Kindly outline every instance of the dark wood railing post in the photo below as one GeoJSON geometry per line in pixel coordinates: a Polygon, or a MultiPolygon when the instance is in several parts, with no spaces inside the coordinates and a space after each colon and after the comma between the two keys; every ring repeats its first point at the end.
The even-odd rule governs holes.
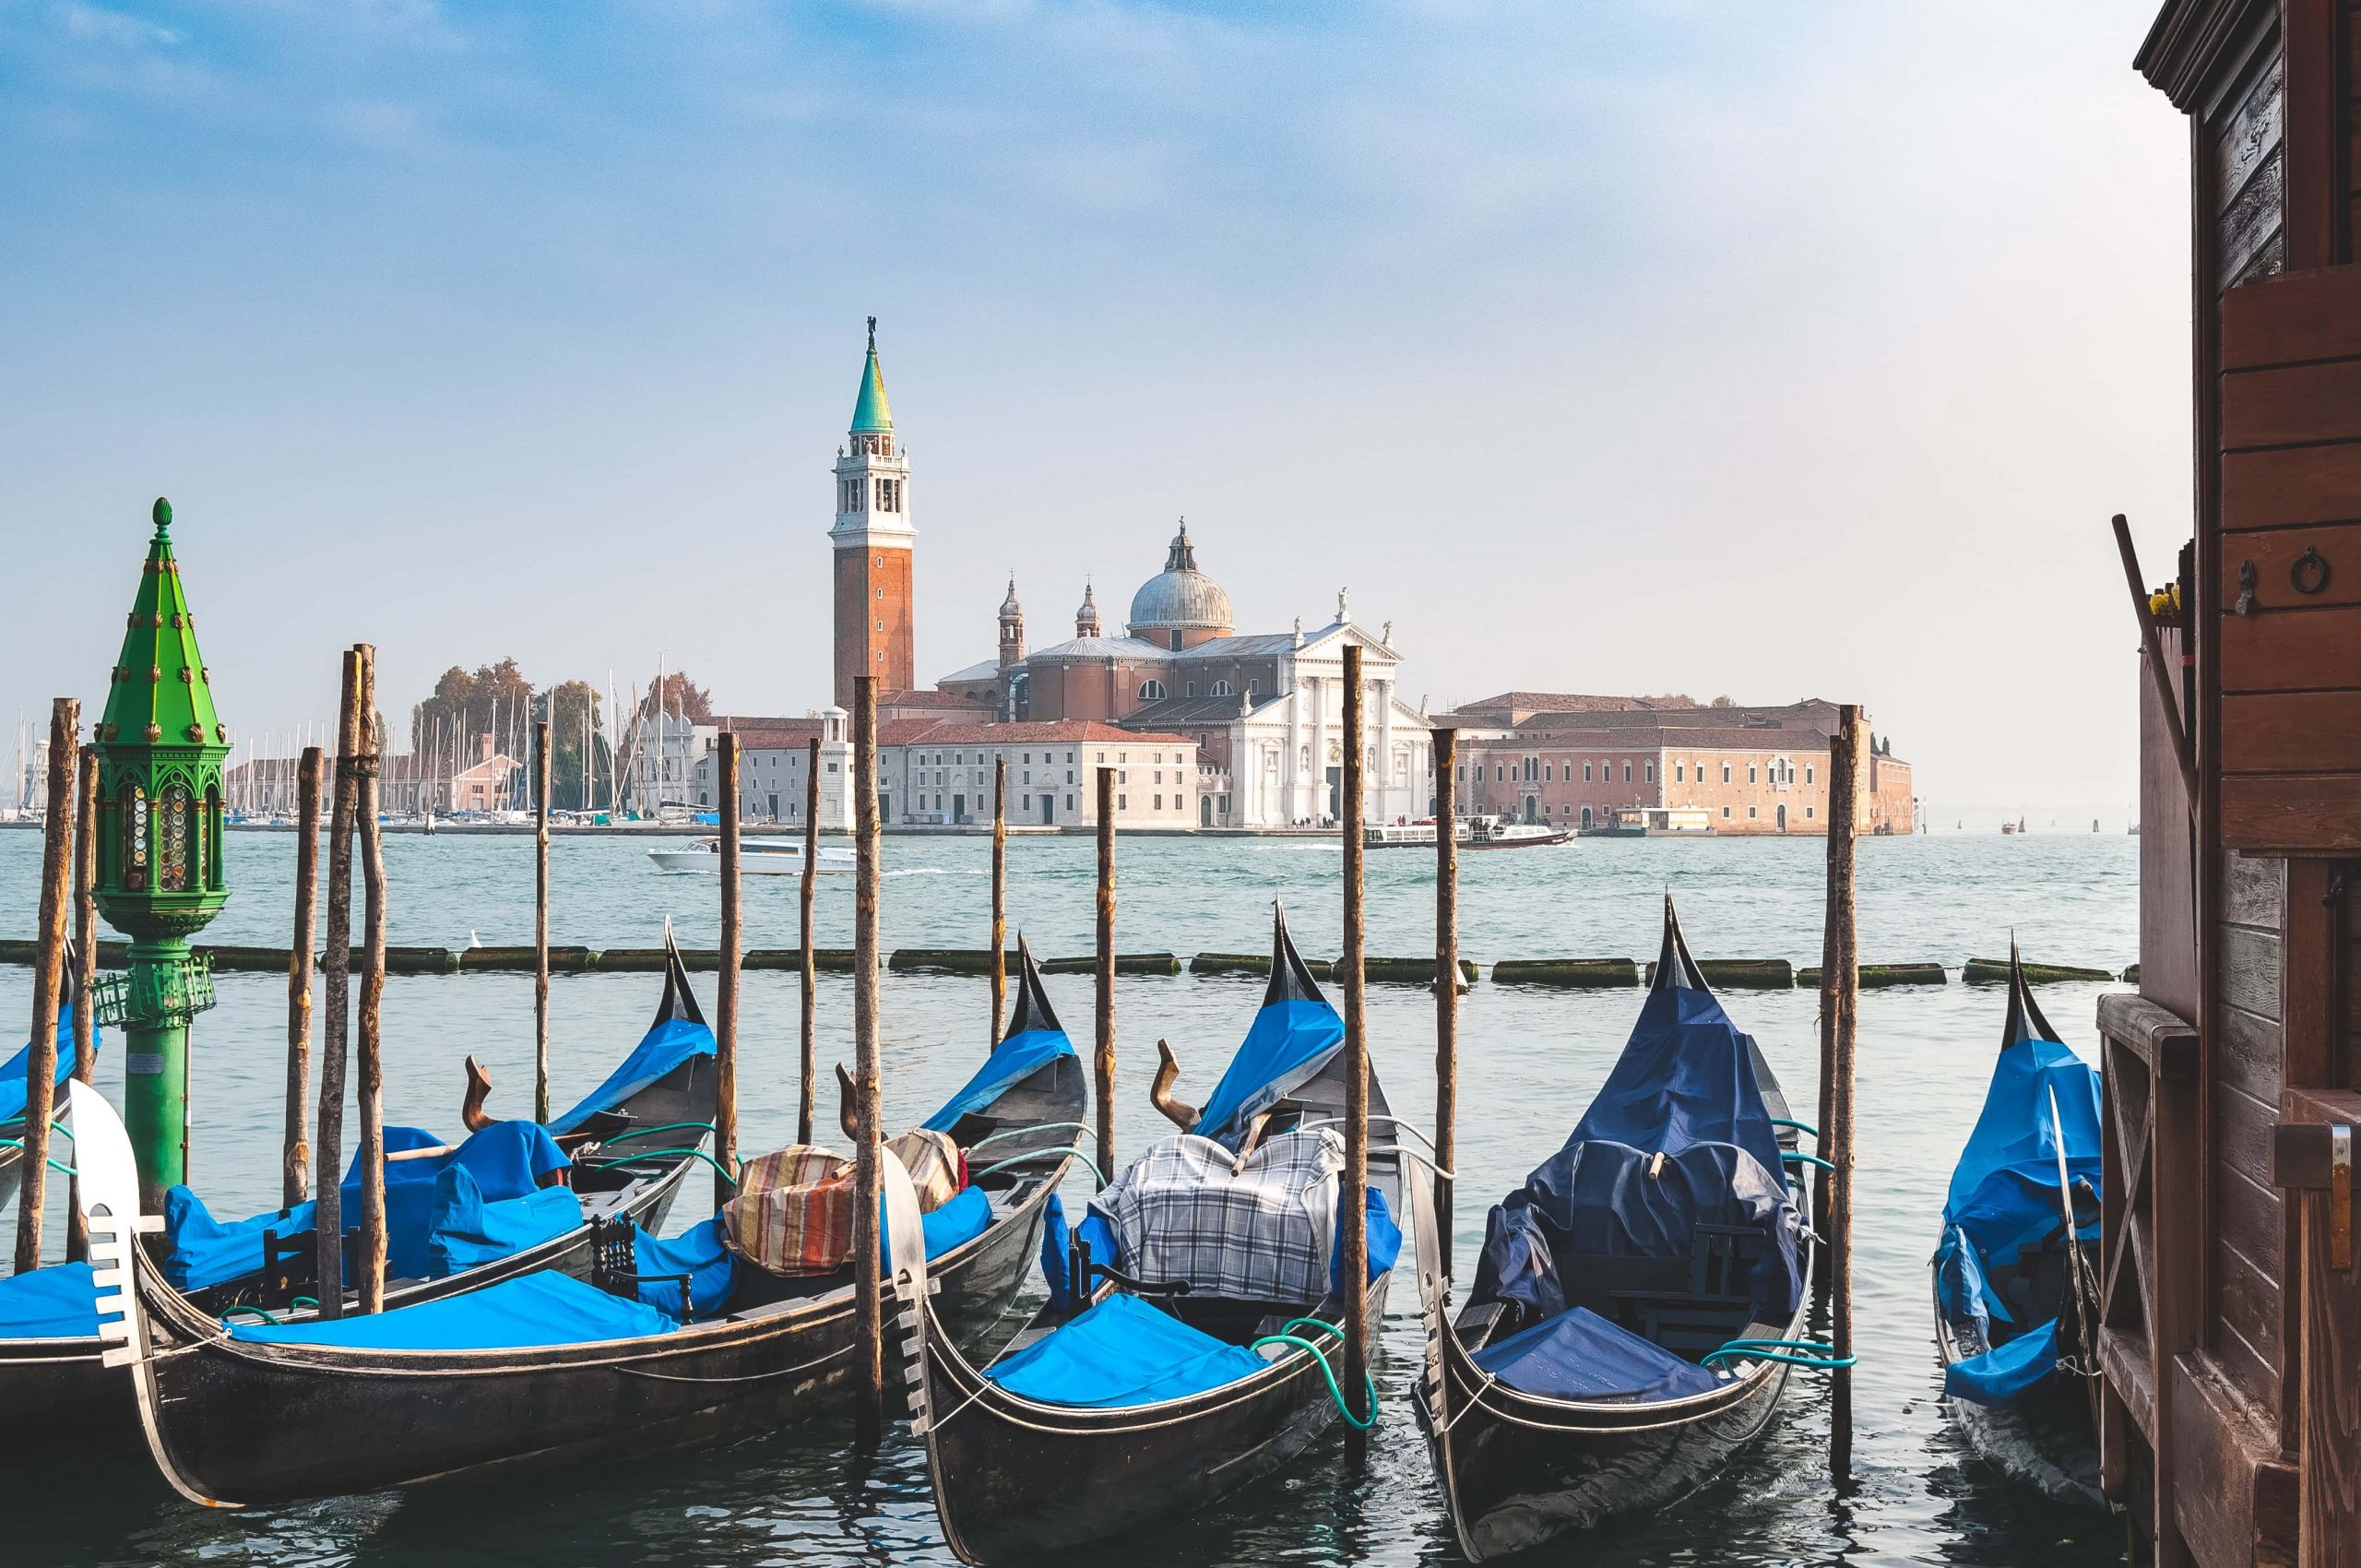
{"type": "Polygon", "coordinates": [[[816,965],[813,932],[818,869],[822,752],[821,741],[816,736],[810,742],[808,754],[804,849],[800,891],[800,1075],[797,1142],[807,1145],[813,1141],[816,1087],[816,965]]]}
{"type": "Polygon", "coordinates": [[[718,737],[717,767],[720,825],[720,947],[717,998],[717,1049],[714,1193],[717,1208],[734,1195],[737,1170],[737,1080],[742,939],[739,738],[733,731],[724,731],[718,737]]]}
{"type": "MultiPolygon", "coordinates": [[[[1855,890],[1858,775],[1862,736],[1858,707],[1845,705],[1832,743],[1827,857],[1827,912],[1821,1001],[1830,1092],[1822,1106],[1821,1155],[1832,1162],[1825,1215],[1814,1217],[1826,1233],[1832,1302],[1832,1360],[1843,1364],[1853,1353],[1852,1259],[1857,987],[1857,950],[1855,890]]],[[[1840,1486],[1849,1482],[1853,1431],[1850,1369],[1841,1364],[1831,1372],[1830,1460],[1832,1477],[1840,1486]]]]}

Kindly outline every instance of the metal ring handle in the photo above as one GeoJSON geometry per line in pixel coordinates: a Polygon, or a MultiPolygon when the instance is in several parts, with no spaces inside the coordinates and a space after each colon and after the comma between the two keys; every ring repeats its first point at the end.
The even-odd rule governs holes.
{"type": "Polygon", "coordinates": [[[2331,575],[2329,562],[2315,548],[2308,547],[2292,564],[2290,571],[2291,585],[2298,594],[2316,597],[2328,587],[2331,575]]]}

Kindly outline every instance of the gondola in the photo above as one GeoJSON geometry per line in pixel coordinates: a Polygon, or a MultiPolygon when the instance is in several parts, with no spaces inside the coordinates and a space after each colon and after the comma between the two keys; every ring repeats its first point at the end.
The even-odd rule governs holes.
{"type": "MultiPolygon", "coordinates": [[[[27,1132],[28,1069],[31,1050],[30,1042],[0,1066],[0,1208],[14,1203],[20,1190],[23,1172],[23,1145],[27,1132]]],[[[54,1090],[59,1096],[76,1066],[73,1018],[79,996],[68,997],[59,1009],[55,1037],[54,1090]]],[[[70,985],[77,971],[69,943],[65,970],[70,985]]],[[[100,1043],[99,1032],[93,1028],[93,1054],[95,1059],[100,1043]]]]}
{"type": "MultiPolygon", "coordinates": [[[[680,1238],[659,1241],[635,1227],[608,1226],[598,1241],[588,1283],[552,1268],[516,1274],[481,1291],[327,1324],[226,1325],[196,1308],[141,1254],[131,1258],[124,1360],[136,1392],[150,1450],[167,1479],[190,1500],[218,1506],[282,1503],[613,1455],[636,1455],[747,1434],[819,1411],[852,1374],[857,1335],[851,1267],[801,1277],[764,1271],[725,1245],[719,1214],[680,1238]]],[[[958,1335],[981,1336],[999,1323],[1028,1271],[1052,1196],[1072,1158],[1085,1099],[1082,1068],[1046,1000],[1028,951],[1008,1031],[971,1080],[927,1123],[969,1158],[957,1199],[921,1218],[915,1195],[887,1205],[887,1229],[896,1259],[931,1253],[939,1311],[958,1335]]],[[[85,1196],[113,1190],[90,1173],[104,1168],[84,1130],[85,1196]]],[[[888,1158],[887,1194],[910,1193],[896,1161],[888,1158]]]]}
{"type": "MultiPolygon", "coordinates": [[[[1329,1369],[1342,1348],[1333,1250],[1320,1247],[1317,1221],[1292,1265],[1277,1247],[1251,1254],[1268,1277],[1220,1286],[1249,1254],[1185,1237],[1143,1241],[1136,1225],[1149,1171],[1182,1171],[1172,1195],[1185,1204],[1192,1162],[1257,1170],[1307,1153],[1333,1185],[1343,1165],[1339,1122],[1345,1108],[1344,1028],[1289,942],[1283,917],[1275,917],[1271,978],[1256,1020],[1201,1114],[1170,1097],[1177,1066],[1167,1049],[1153,1099],[1185,1133],[1150,1147],[1101,1194],[1074,1234],[1064,1270],[1051,1270],[1051,1299],[1001,1357],[981,1367],[960,1348],[936,1298],[921,1304],[908,1354],[924,1368],[924,1384],[912,1391],[913,1429],[925,1439],[935,1502],[948,1544],[966,1563],[1006,1564],[1116,1535],[1164,1515],[1200,1507],[1277,1468],[1304,1449],[1339,1412],[1329,1369]]],[[[1403,1150],[1379,1146],[1370,1155],[1370,1278],[1365,1284],[1370,1323],[1379,1322],[1398,1234],[1403,1150]]],[[[1369,1095],[1372,1127],[1393,1127],[1373,1072],[1369,1095]]]]}
{"type": "MultiPolygon", "coordinates": [[[[545,1268],[587,1273],[596,1220],[619,1218],[658,1228],[710,1132],[715,1102],[714,1038],[699,1009],[679,954],[668,938],[664,987],[655,1016],[637,1045],[599,1087],[545,1130],[572,1155],[571,1189],[580,1205],[577,1217],[560,1193],[528,1204],[530,1229],[508,1221],[505,1254],[429,1277],[393,1270],[386,1287],[388,1306],[439,1300],[545,1268]]],[[[88,1265],[65,1264],[0,1280],[0,1461],[136,1448],[141,1428],[127,1383],[101,1369],[88,1265]]],[[[179,1240],[168,1234],[161,1216],[145,1250],[153,1267],[173,1270],[190,1310],[211,1321],[226,1313],[291,1323],[311,1320],[317,1290],[310,1204],[214,1226],[186,1189],[175,1189],[168,1204],[182,1222],[179,1240]]],[[[417,1231],[392,1252],[397,1264],[429,1253],[435,1238],[425,1233],[439,1170],[461,1156],[436,1154],[441,1140],[418,1129],[387,1127],[387,1149],[418,1151],[394,1166],[410,1189],[399,1207],[417,1231]]],[[[473,1071],[463,1117],[484,1141],[477,1146],[505,1158],[541,1130],[492,1123],[481,1109],[488,1080],[473,1071]]],[[[360,1213],[357,1160],[345,1178],[343,1214],[349,1234],[360,1213]]],[[[510,1218],[497,1204],[488,1206],[496,1222],[510,1218]]],[[[479,1243],[478,1254],[502,1249],[479,1243]]]]}
{"type": "Polygon", "coordinates": [[[1621,1056],[1564,1147],[1488,1216],[1485,1247],[1466,1304],[1451,1323],[1425,1211],[1418,1215],[1427,1354],[1416,1406],[1461,1551],[1476,1562],[1526,1549],[1613,1516],[1664,1507],[1708,1482],[1771,1420],[1793,1365],[1825,1359],[1802,1339],[1809,1300],[1809,1184],[1797,1173],[1797,1131],[1777,1081],[1752,1039],[1733,1025],[1689,955],[1668,897],[1659,958],[1643,1010],[1621,1056]]]}
{"type": "Polygon", "coordinates": [[[2010,998],[1999,1054],[1981,1112],[1949,1186],[1941,1241],[1932,1262],[1935,1329],[1948,1408],[1971,1446],[2005,1473],[2059,1501],[2102,1507],[2095,1418],[2095,1341],[2101,1165],[2101,1077],[2061,1041],[2033,999],[2011,942],[2010,998]],[[2069,1204],[2073,1213],[2074,1242],[2067,1241],[2069,1204]]]}

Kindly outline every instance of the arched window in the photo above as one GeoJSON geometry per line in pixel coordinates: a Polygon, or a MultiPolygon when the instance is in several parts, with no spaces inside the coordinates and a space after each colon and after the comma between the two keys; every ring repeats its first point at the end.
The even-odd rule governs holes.
{"type": "Polygon", "coordinates": [[[1141,700],[1146,701],[1161,700],[1165,695],[1165,688],[1161,681],[1148,680],[1141,683],[1137,692],[1141,700]]]}
{"type": "Polygon", "coordinates": [[[1226,697],[1235,695],[1231,683],[1226,679],[1219,679],[1213,683],[1211,695],[1217,697],[1226,697]]]}
{"type": "Polygon", "coordinates": [[[158,857],[158,887],[164,892],[187,892],[192,861],[190,793],[185,785],[176,782],[167,787],[161,798],[158,857]]]}

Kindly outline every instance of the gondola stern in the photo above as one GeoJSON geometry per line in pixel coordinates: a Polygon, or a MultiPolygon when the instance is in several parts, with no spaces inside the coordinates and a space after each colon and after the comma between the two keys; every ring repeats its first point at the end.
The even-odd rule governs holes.
{"type": "Polygon", "coordinates": [[[1663,927],[1659,954],[1650,985],[1651,991],[1690,989],[1711,993],[1711,989],[1687,947],[1673,898],[1668,889],[1664,897],[1663,927]]]}
{"type": "Polygon", "coordinates": [[[670,919],[668,915],[665,931],[665,985],[656,1015],[650,1025],[651,1029],[677,1020],[709,1028],[690,982],[689,972],[679,948],[670,919]]]}
{"type": "Polygon", "coordinates": [[[1011,996],[1009,1016],[999,1038],[1003,1041],[1034,1030],[1065,1032],[1047,996],[1037,964],[1024,932],[1018,933],[1019,978],[1011,996]]]}
{"type": "Polygon", "coordinates": [[[1275,899],[1273,947],[1270,977],[1262,1004],[1265,1008],[1295,1001],[1311,1000],[1325,1002],[1325,998],[1292,941],[1282,903],[1275,899]]]}
{"type": "Polygon", "coordinates": [[[2057,1041],[2060,1039],[2035,1001],[2024,975],[2017,939],[2012,932],[2010,945],[2010,976],[2008,1010],[2004,1023],[2002,1050],[2034,1039],[2057,1041]]]}

